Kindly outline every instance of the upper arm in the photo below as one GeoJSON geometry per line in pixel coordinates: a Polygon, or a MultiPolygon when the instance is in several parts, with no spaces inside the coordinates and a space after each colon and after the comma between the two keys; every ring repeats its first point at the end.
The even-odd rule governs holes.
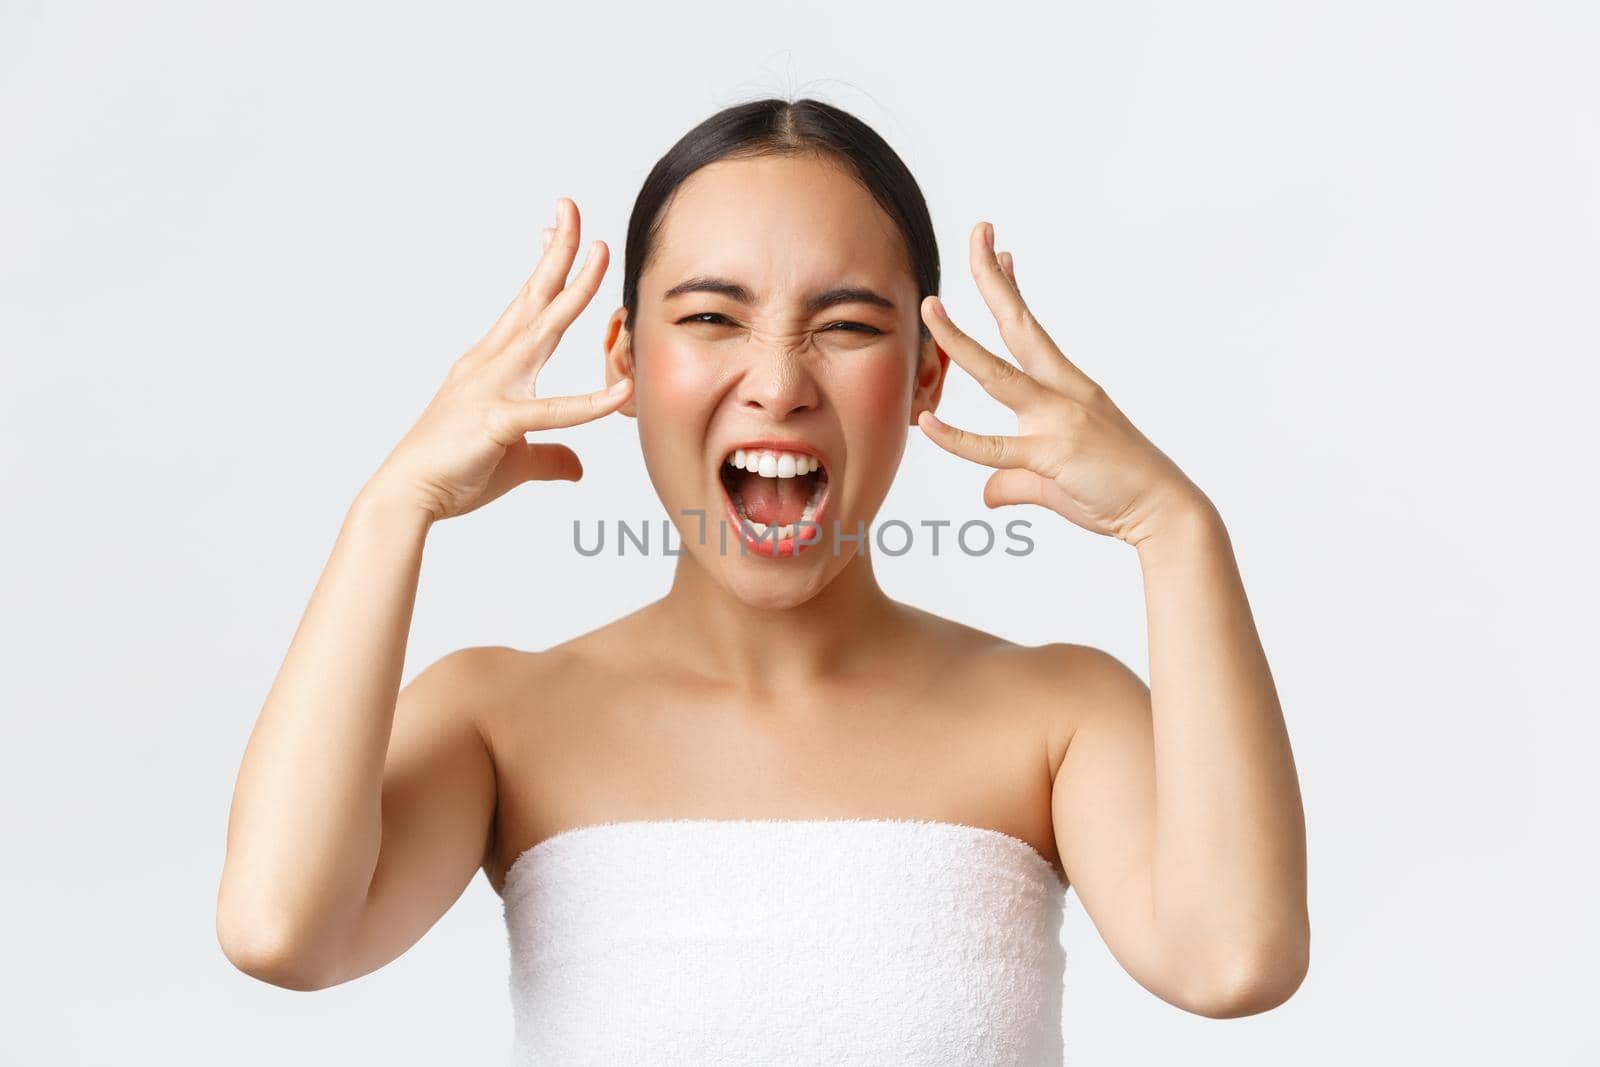
{"type": "Polygon", "coordinates": [[[491,847],[497,791],[492,756],[479,723],[479,698],[500,649],[481,647],[458,650],[434,662],[403,687],[398,696],[382,782],[382,831],[380,852],[361,917],[340,957],[339,971],[330,984],[348,981],[386,965],[418,941],[456,901],[475,876],[491,847]]]}
{"type": "Polygon", "coordinates": [[[1155,823],[1154,738],[1149,687],[1128,667],[1106,652],[1080,645],[1057,645],[1061,692],[1070,693],[1076,724],[1052,783],[1052,817],[1055,840],[1065,873],[1109,950],[1128,973],[1144,987],[1168,1002],[1180,1005],[1180,983],[1163,958],[1153,915],[1150,875],[1155,823]]]}

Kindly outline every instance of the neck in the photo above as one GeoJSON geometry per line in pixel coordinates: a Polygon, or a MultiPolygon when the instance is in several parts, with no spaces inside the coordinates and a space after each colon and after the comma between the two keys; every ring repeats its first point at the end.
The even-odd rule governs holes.
{"type": "MultiPolygon", "coordinates": [[[[871,663],[882,663],[883,650],[903,622],[903,608],[879,588],[869,557],[856,551],[837,574],[813,595],[791,606],[768,607],[749,604],[724,587],[687,552],[680,556],[669,593],[651,606],[671,647],[672,660],[687,670],[753,696],[793,695],[815,687],[818,682],[867,669],[871,663]]],[[[773,561],[765,566],[782,567],[785,561],[773,561]]]]}

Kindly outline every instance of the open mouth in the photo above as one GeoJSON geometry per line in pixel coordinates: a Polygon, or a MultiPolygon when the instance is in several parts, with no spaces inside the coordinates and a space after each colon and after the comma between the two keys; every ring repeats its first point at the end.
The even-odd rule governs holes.
{"type": "Polygon", "coordinates": [[[740,533],[750,551],[766,555],[792,555],[821,540],[820,517],[827,505],[829,478],[821,459],[813,453],[774,448],[737,448],[725,457],[719,472],[726,495],[730,522],[740,533]]]}

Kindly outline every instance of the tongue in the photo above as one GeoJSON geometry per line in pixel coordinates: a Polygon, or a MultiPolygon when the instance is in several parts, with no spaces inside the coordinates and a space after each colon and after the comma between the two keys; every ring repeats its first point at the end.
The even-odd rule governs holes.
{"type": "Polygon", "coordinates": [[[768,525],[782,526],[800,521],[804,507],[809,498],[815,482],[815,475],[806,475],[787,478],[765,478],[754,472],[744,471],[739,475],[736,485],[746,513],[752,520],[768,525]]]}

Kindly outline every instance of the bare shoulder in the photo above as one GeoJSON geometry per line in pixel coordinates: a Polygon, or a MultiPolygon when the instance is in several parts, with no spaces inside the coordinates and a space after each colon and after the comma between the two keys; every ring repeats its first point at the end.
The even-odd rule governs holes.
{"type": "Polygon", "coordinates": [[[404,708],[432,708],[431,714],[455,721],[459,729],[475,729],[498,772],[500,765],[499,755],[509,715],[525,716],[528,709],[541,703],[536,695],[549,692],[550,680],[562,677],[558,662],[560,655],[553,651],[531,651],[500,645],[461,647],[434,660],[404,686],[400,706],[404,708]]]}
{"type": "Polygon", "coordinates": [[[462,709],[471,708],[481,713],[499,703],[506,695],[508,688],[517,686],[530,675],[553,669],[559,649],[528,650],[502,645],[479,645],[459,648],[442,656],[429,665],[413,679],[411,685],[425,685],[453,693],[462,709]]]}
{"type": "Polygon", "coordinates": [[[985,691],[1008,694],[1005,702],[1030,720],[1045,741],[1052,776],[1059,767],[1077,730],[1096,718],[1138,716],[1148,702],[1148,688],[1136,672],[1110,652],[1085,644],[1062,641],[1026,646],[952,622],[968,651],[965,668],[985,691]]]}
{"type": "Polygon", "coordinates": [[[531,729],[554,728],[560,717],[553,713],[576,706],[592,708],[605,692],[617,691],[631,674],[630,666],[637,654],[636,612],[543,649],[524,649],[501,645],[467,648],[451,655],[460,658],[459,672],[470,677],[469,684],[478,695],[479,725],[492,750],[498,737],[507,743],[531,729]]]}
{"type": "Polygon", "coordinates": [[[1054,723],[1063,749],[1081,710],[1094,707],[1100,698],[1128,692],[1129,683],[1142,684],[1129,668],[1109,653],[1088,645],[1066,642],[1029,645],[1018,643],[973,626],[903,603],[900,607],[918,635],[917,642],[931,649],[991,693],[1008,695],[1005,703],[1039,709],[1054,723]]]}
{"type": "Polygon", "coordinates": [[[525,661],[526,654],[506,646],[470,646],[454,650],[432,661],[403,686],[397,706],[396,734],[410,721],[430,717],[454,730],[475,732],[492,763],[494,755],[493,732],[495,712],[514,683],[513,679],[525,661]]]}
{"type": "Polygon", "coordinates": [[[454,650],[435,659],[403,685],[406,703],[433,705],[445,714],[469,718],[478,723],[482,713],[492,702],[497,682],[515,662],[516,650],[500,646],[471,646],[454,650]]]}

